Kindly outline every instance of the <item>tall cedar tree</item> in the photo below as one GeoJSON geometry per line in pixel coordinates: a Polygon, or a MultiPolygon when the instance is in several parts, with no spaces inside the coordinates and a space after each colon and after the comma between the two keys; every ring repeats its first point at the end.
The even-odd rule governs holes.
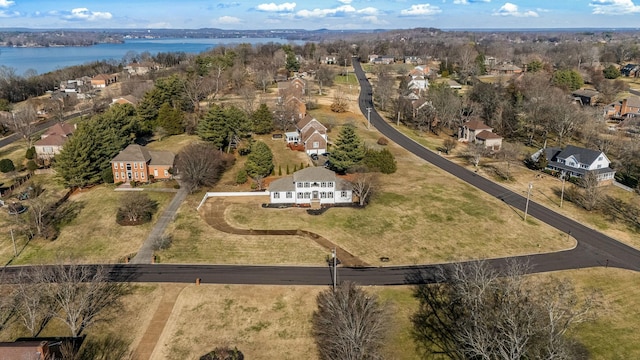
{"type": "Polygon", "coordinates": [[[181,110],[173,107],[168,103],[164,103],[158,111],[158,115],[156,125],[162,127],[167,133],[167,135],[176,135],[180,134],[184,132],[183,121],[183,115],[181,110]]]}
{"type": "Polygon", "coordinates": [[[385,174],[389,174],[394,173],[397,169],[397,165],[393,154],[386,148],[379,151],[372,149],[367,149],[366,156],[363,160],[364,163],[370,171],[378,171],[385,174]]]}
{"type": "Polygon", "coordinates": [[[135,113],[135,109],[129,104],[115,105],[103,114],[94,117],[80,126],[61,151],[55,158],[53,165],[56,170],[58,177],[65,186],[71,188],[84,187],[101,182],[101,172],[110,166],[110,160],[129,144],[132,142],[138,129],[138,123],[135,113]]]}
{"type": "Polygon", "coordinates": [[[364,157],[365,153],[365,149],[362,142],[355,132],[355,127],[351,125],[345,125],[342,129],[336,141],[336,144],[329,159],[329,167],[334,171],[340,173],[344,173],[350,168],[359,163],[364,157]]]}
{"type": "Polygon", "coordinates": [[[246,114],[241,110],[234,106],[223,108],[217,105],[213,105],[198,125],[197,133],[203,140],[212,142],[217,148],[222,149],[229,145],[229,141],[233,135],[243,135],[250,131],[250,121],[246,114]]]}
{"type": "Polygon", "coordinates": [[[274,167],[273,162],[273,155],[269,147],[264,142],[258,141],[253,144],[253,146],[245,164],[245,168],[248,175],[253,178],[265,177],[271,174],[274,167]]]}
{"type": "Polygon", "coordinates": [[[216,148],[221,149],[224,147],[228,140],[228,129],[226,123],[226,119],[224,111],[220,106],[214,104],[200,121],[197,129],[197,133],[203,140],[211,142],[216,148]]]}
{"type": "Polygon", "coordinates": [[[150,133],[153,129],[159,114],[159,110],[164,103],[168,103],[173,107],[185,111],[192,111],[192,104],[186,96],[185,90],[184,80],[176,75],[170,77],[158,79],[155,84],[154,88],[147,92],[140,101],[137,107],[137,113],[141,121],[141,131],[145,133],[150,133]]]}
{"type": "Polygon", "coordinates": [[[271,111],[266,104],[262,103],[255,112],[251,116],[252,129],[254,133],[259,134],[267,134],[273,131],[273,115],[271,111]]]}

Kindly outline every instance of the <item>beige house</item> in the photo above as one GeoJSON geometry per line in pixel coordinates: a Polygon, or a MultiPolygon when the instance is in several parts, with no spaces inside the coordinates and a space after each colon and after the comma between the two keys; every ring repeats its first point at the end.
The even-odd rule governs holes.
{"type": "Polygon", "coordinates": [[[51,160],[55,155],[60,153],[64,144],[73,133],[75,130],[75,126],[65,123],[57,123],[49,128],[34,145],[37,157],[43,160],[51,160]]]}
{"type": "Polygon", "coordinates": [[[475,120],[467,121],[459,128],[458,135],[458,141],[470,143],[474,143],[483,144],[488,149],[495,151],[499,151],[501,148],[503,138],[493,132],[493,128],[487,125],[483,121],[475,120]]]}

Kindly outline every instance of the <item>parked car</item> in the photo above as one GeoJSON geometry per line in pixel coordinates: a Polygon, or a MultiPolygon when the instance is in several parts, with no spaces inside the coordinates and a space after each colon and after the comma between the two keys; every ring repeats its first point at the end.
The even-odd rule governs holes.
{"type": "Polygon", "coordinates": [[[321,154],[322,156],[329,157],[330,155],[330,153],[328,152],[324,152],[326,153],[321,154]]]}
{"type": "Polygon", "coordinates": [[[318,160],[318,154],[314,153],[310,155],[311,159],[314,160],[318,160]]]}

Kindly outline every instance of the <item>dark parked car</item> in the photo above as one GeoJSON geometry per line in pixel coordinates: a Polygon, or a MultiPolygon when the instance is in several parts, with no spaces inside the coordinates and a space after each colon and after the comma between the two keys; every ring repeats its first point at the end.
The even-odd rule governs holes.
{"type": "Polygon", "coordinates": [[[313,154],[310,155],[311,159],[314,160],[318,160],[318,154],[313,153],[313,154]]]}
{"type": "Polygon", "coordinates": [[[324,152],[326,153],[321,154],[322,156],[329,157],[330,155],[330,153],[328,152],[324,152]]]}

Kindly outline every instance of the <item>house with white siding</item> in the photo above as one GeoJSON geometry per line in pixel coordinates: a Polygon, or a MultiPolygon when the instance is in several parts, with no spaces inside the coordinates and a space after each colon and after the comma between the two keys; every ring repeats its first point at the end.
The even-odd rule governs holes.
{"type": "Polygon", "coordinates": [[[531,156],[532,160],[537,161],[543,152],[547,160],[547,170],[556,171],[564,176],[582,178],[588,173],[594,173],[600,185],[604,185],[613,183],[615,175],[615,171],[610,166],[610,161],[606,155],[601,151],[583,148],[571,145],[563,149],[554,147],[542,149],[531,156]]]}
{"type": "Polygon", "coordinates": [[[271,204],[279,204],[306,205],[314,207],[319,207],[323,205],[348,204],[353,202],[352,184],[348,181],[336,176],[335,172],[322,167],[310,167],[297,171],[292,175],[273,181],[268,188],[271,204]]]}

